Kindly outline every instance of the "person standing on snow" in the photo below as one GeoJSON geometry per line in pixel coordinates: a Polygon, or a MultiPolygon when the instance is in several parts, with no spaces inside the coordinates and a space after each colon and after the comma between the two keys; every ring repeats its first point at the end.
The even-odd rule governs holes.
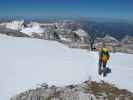
{"type": "Polygon", "coordinates": [[[103,76],[106,76],[106,67],[107,61],[108,61],[110,57],[108,49],[106,48],[104,42],[102,48],[100,48],[99,53],[99,67],[98,72],[100,76],[103,72],[103,76]]]}

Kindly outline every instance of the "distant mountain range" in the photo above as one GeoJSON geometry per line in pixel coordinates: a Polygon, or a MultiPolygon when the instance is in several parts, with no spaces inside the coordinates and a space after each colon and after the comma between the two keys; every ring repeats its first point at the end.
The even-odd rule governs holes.
{"type": "MultiPolygon", "coordinates": [[[[33,18],[29,19],[24,18],[25,22],[25,23],[29,23],[29,22],[33,21],[41,23],[49,23],[58,22],[66,20],[72,21],[76,23],[80,24],[81,27],[93,37],[99,36],[101,37],[105,36],[105,34],[111,35],[112,36],[120,40],[126,35],[133,36],[133,21],[124,20],[116,19],[99,18],[94,18],[90,17],[86,18],[82,17],[78,18],[60,18],[56,17],[54,18],[35,18],[37,19],[33,18]]],[[[12,21],[14,19],[8,19],[4,18],[6,19],[0,19],[1,24],[3,21],[6,22],[12,21]]],[[[21,19],[20,17],[19,19],[21,19]]]]}
{"type": "Polygon", "coordinates": [[[109,21],[105,20],[107,21],[101,20],[102,21],[98,20],[93,20],[89,19],[91,20],[79,20],[79,23],[81,23],[83,29],[94,37],[100,36],[101,37],[105,36],[107,34],[112,36],[120,40],[126,36],[126,35],[133,36],[133,23],[131,22],[122,21],[124,22],[120,21],[114,21],[110,20],[112,21],[109,21]]]}
{"type": "Polygon", "coordinates": [[[133,41],[133,23],[128,21],[116,20],[110,20],[90,19],[83,18],[75,19],[60,19],[56,18],[58,19],[49,19],[41,20],[43,19],[37,20],[13,20],[11,21],[7,20],[1,21],[0,26],[0,33],[12,36],[21,37],[37,38],[41,39],[52,40],[58,41],[72,48],[94,49],[96,50],[100,47],[101,47],[102,42],[105,42],[106,44],[110,49],[110,51],[121,52],[133,53],[133,45],[132,47],[133,41]]]}

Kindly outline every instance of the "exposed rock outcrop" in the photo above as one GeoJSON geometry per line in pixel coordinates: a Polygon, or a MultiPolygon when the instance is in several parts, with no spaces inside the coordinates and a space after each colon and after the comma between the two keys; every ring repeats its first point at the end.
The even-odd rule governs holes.
{"type": "Polygon", "coordinates": [[[132,93],[128,91],[123,89],[119,89],[116,87],[110,84],[103,82],[98,83],[94,81],[87,81],[77,85],[71,85],[63,87],[59,87],[53,86],[48,87],[48,85],[46,84],[40,85],[42,86],[35,89],[26,91],[15,96],[10,99],[13,100],[131,100],[133,99],[133,95],[132,93]]]}

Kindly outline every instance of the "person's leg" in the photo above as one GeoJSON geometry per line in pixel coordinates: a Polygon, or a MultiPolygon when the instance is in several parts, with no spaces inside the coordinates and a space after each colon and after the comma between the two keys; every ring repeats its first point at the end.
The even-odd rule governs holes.
{"type": "Polygon", "coordinates": [[[103,65],[103,76],[106,76],[107,72],[106,74],[106,66],[107,62],[104,62],[103,65]]]}
{"type": "Polygon", "coordinates": [[[100,76],[102,73],[102,68],[101,70],[102,64],[102,63],[99,59],[99,65],[98,72],[100,76]]]}
{"type": "Polygon", "coordinates": [[[108,62],[104,62],[103,64],[103,68],[106,68],[106,63],[108,62]]]}

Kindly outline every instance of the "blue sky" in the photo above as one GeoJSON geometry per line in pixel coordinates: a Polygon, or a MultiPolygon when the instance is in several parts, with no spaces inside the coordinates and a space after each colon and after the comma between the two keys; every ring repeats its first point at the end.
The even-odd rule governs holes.
{"type": "Polygon", "coordinates": [[[97,17],[112,18],[116,18],[133,20],[133,0],[0,0],[0,17],[21,16],[26,17],[56,17],[54,16],[63,17],[97,17]]]}

